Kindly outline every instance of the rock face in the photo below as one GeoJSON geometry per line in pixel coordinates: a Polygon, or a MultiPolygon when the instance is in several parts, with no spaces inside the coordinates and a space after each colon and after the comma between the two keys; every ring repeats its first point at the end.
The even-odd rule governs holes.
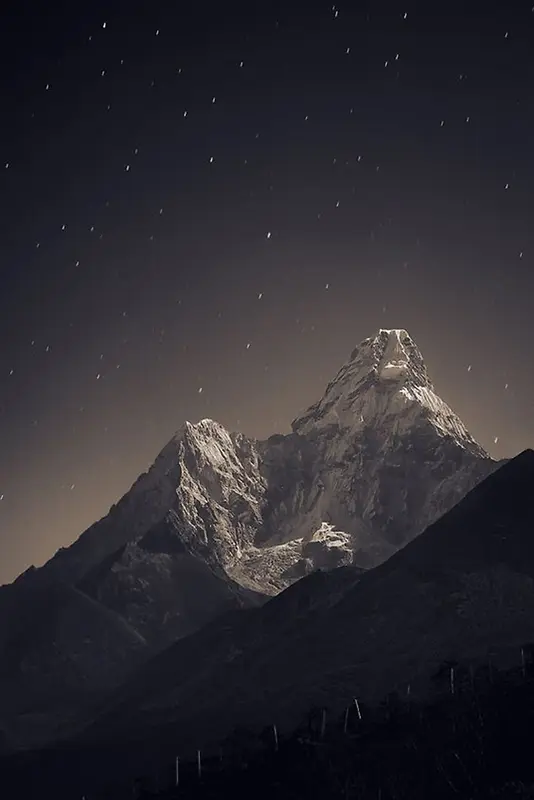
{"type": "Polygon", "coordinates": [[[282,502],[274,513],[278,523],[276,537],[291,538],[301,532],[305,538],[325,520],[351,535],[356,561],[364,566],[374,566],[405,544],[450,507],[479,480],[494,468],[495,464],[469,434],[460,420],[433,391],[421,354],[408,334],[402,330],[381,330],[377,336],[362,342],[328,387],[322,399],[294,421],[295,447],[299,449],[302,473],[287,502],[282,502]]]}
{"type": "MultiPolygon", "coordinates": [[[[107,515],[38,570],[29,570],[11,585],[0,589],[0,652],[7,654],[0,664],[0,719],[21,743],[26,743],[23,713],[32,713],[32,730],[36,730],[35,713],[53,716],[55,726],[67,711],[58,712],[58,695],[50,686],[61,686],[60,705],[68,710],[84,696],[118,685],[131,668],[173,641],[203,627],[222,612],[258,604],[312,571],[350,564],[366,569],[381,563],[427,527],[497,466],[446,404],[434,394],[421,354],[405,330],[383,330],[356,348],[319,401],[294,421],[292,434],[274,436],[262,442],[229,432],[212,420],[184,424],[158,456],[153,465],[107,515]]],[[[44,737],[52,735],[49,722],[43,722],[44,737]]]]}

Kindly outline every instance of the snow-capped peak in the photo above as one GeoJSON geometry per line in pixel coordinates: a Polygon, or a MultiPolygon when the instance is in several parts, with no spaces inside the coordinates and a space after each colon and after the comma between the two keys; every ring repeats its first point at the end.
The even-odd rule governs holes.
{"type": "Polygon", "coordinates": [[[375,349],[383,352],[376,369],[379,377],[384,380],[397,380],[411,377],[411,380],[428,386],[429,382],[422,356],[419,350],[405,329],[395,329],[391,330],[381,329],[374,341],[375,349]]]}
{"type": "Polygon", "coordinates": [[[330,400],[336,395],[346,394],[375,384],[379,381],[402,383],[408,382],[413,385],[432,387],[421,352],[405,329],[380,329],[376,336],[366,339],[353,350],[350,357],[327,388],[325,396],[330,400]]]}
{"type": "Polygon", "coordinates": [[[482,456],[487,456],[482,447],[472,438],[459,418],[435,393],[420,350],[405,329],[380,329],[375,336],[364,340],[352,353],[350,357],[327,387],[323,398],[293,422],[293,430],[300,435],[317,433],[321,430],[336,428],[346,434],[357,434],[372,426],[384,436],[387,432],[403,435],[422,423],[431,424],[440,436],[450,436],[463,447],[482,456]]]}

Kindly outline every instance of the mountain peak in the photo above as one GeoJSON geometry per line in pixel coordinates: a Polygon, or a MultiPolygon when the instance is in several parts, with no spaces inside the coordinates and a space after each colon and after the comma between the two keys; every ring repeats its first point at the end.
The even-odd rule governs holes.
{"type": "Polygon", "coordinates": [[[379,380],[399,382],[408,380],[418,385],[432,388],[421,352],[408,332],[404,329],[380,329],[376,335],[365,340],[353,350],[349,362],[355,367],[359,377],[363,377],[362,373],[371,374],[374,378],[379,380]]]}
{"type": "Polygon", "coordinates": [[[423,426],[431,425],[441,437],[448,436],[463,448],[485,458],[487,454],[468,432],[462,422],[443,400],[436,395],[420,350],[406,330],[399,329],[380,329],[377,334],[364,340],[353,350],[350,357],[327,387],[324,396],[293,422],[292,426],[295,433],[302,435],[312,434],[325,429],[336,429],[356,435],[361,434],[370,426],[389,436],[401,436],[423,426]]]}
{"type": "Polygon", "coordinates": [[[403,329],[387,330],[381,329],[378,335],[381,339],[386,339],[386,343],[378,369],[380,377],[387,380],[409,375],[420,383],[430,385],[422,355],[407,331],[403,329]]]}
{"type": "Polygon", "coordinates": [[[209,435],[216,435],[225,430],[221,424],[210,418],[204,418],[193,423],[187,420],[183,422],[181,426],[174,435],[174,438],[178,440],[188,436],[209,435]]]}

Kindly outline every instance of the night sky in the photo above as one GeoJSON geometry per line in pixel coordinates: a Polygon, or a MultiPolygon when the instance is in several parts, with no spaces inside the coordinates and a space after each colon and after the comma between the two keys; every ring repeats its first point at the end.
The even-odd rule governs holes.
{"type": "Polygon", "coordinates": [[[9,581],[32,563],[39,565],[105,513],[149,464],[183,421],[210,417],[256,438],[288,431],[291,420],[316,399],[358,342],[382,328],[406,327],[422,350],[437,390],[493,456],[506,457],[534,444],[534,224],[534,10],[530,2],[307,2],[114,2],[30,3],[18,0],[0,20],[1,96],[0,159],[0,582],[9,581]]]}

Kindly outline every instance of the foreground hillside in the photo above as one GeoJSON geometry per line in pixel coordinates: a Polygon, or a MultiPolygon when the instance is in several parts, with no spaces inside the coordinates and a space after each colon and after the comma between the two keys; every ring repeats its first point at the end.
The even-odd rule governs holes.
{"type": "MultiPolygon", "coordinates": [[[[104,789],[89,772],[83,785],[76,781],[77,761],[64,751],[48,769],[48,796],[60,800],[83,795],[87,800],[172,799],[213,800],[232,796],[233,800],[273,800],[305,800],[317,796],[341,800],[453,800],[506,800],[534,798],[534,764],[528,732],[534,724],[534,672],[532,664],[532,644],[515,650],[516,667],[497,671],[492,661],[477,665],[443,664],[433,677],[435,696],[431,702],[415,702],[407,692],[390,694],[378,708],[352,702],[340,716],[312,708],[294,731],[283,736],[271,726],[257,734],[245,728],[236,729],[211,758],[201,752],[188,760],[169,756],[156,767],[138,762],[133,780],[111,780],[104,789]]],[[[19,800],[41,797],[43,772],[39,776],[20,765],[17,772],[9,767],[2,769],[4,790],[19,800]]]]}
{"type": "Polygon", "coordinates": [[[321,797],[366,800],[446,800],[526,799],[534,797],[534,764],[531,757],[530,738],[524,734],[534,726],[534,679],[529,649],[526,645],[515,655],[523,661],[519,667],[497,672],[489,663],[479,667],[445,664],[434,678],[439,696],[431,703],[410,702],[409,696],[390,695],[380,707],[373,709],[360,705],[358,715],[353,707],[338,718],[324,718],[317,709],[288,737],[275,739],[270,729],[255,739],[245,730],[237,731],[221,752],[220,757],[209,762],[194,760],[178,766],[178,789],[176,785],[176,768],[137,780],[135,784],[139,798],[158,797],[163,800],[180,797],[204,800],[230,796],[236,800],[254,797],[267,800],[275,796],[279,799],[321,797]],[[163,788],[166,779],[170,788],[163,788]]]}

